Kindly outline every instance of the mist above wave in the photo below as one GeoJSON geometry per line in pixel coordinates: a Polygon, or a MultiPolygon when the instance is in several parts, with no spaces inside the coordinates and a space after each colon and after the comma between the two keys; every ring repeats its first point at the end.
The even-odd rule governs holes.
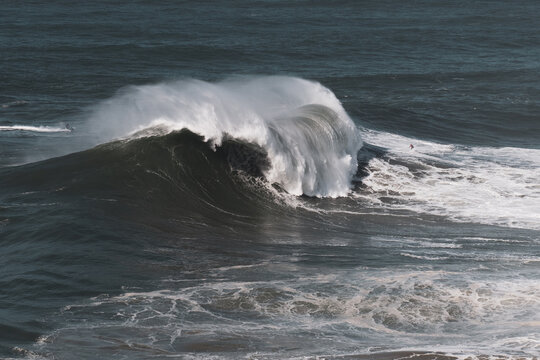
{"type": "Polygon", "coordinates": [[[135,86],[124,89],[114,97],[98,105],[90,119],[90,126],[102,143],[113,139],[156,135],[186,129],[200,135],[213,146],[220,146],[224,139],[232,138],[259,145],[267,154],[270,165],[264,174],[269,182],[278,184],[291,194],[327,197],[345,196],[349,193],[352,179],[357,167],[357,153],[362,145],[358,130],[333,93],[319,83],[291,77],[247,77],[212,83],[196,80],[184,80],[154,85],[135,86]]]}

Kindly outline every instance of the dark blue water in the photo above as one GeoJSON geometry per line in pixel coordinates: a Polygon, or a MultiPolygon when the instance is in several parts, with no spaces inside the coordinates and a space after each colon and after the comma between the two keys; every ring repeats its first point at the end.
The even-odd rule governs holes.
{"type": "Polygon", "coordinates": [[[235,358],[264,359],[365,357],[398,358],[415,352],[442,353],[449,357],[533,358],[540,356],[540,84],[540,5],[533,1],[499,2],[388,1],[124,2],[61,2],[22,1],[0,3],[0,358],[64,359],[235,358]]]}

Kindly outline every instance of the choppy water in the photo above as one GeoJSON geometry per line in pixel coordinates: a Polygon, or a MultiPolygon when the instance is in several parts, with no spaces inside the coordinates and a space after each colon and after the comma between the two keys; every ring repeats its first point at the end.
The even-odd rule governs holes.
{"type": "Polygon", "coordinates": [[[458,358],[532,358],[540,356],[540,63],[539,5],[535,1],[503,2],[306,2],[97,2],[89,3],[24,1],[0,4],[0,250],[0,358],[62,359],[237,358],[266,359],[365,357],[396,358],[424,352],[458,358]]]}

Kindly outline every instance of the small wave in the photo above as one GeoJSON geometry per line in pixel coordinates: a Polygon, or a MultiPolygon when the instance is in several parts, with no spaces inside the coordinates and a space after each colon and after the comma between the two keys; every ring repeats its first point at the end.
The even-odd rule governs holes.
{"type": "Polygon", "coordinates": [[[28,104],[28,102],[23,100],[15,100],[17,101],[13,101],[1,104],[1,108],[9,108],[18,106],[22,106],[28,104]]]}
{"type": "Polygon", "coordinates": [[[410,253],[403,252],[399,255],[412,258],[417,259],[432,261],[444,260],[448,260],[449,258],[450,257],[431,256],[427,256],[417,255],[410,253]]]}
{"type": "Polygon", "coordinates": [[[38,126],[16,125],[11,125],[9,126],[0,126],[0,131],[25,131],[29,132],[50,133],[67,132],[71,132],[72,130],[71,128],[63,127],[38,126]]]}

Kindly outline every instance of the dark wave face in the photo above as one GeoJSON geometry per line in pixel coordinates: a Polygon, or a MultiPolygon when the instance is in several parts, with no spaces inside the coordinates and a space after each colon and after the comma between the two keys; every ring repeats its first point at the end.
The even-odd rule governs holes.
{"type": "Polygon", "coordinates": [[[162,211],[164,216],[169,214],[210,216],[212,212],[228,212],[241,214],[247,205],[256,210],[258,204],[252,204],[248,196],[242,204],[240,194],[249,195],[240,188],[241,182],[233,177],[233,171],[244,172],[256,177],[262,177],[262,171],[268,167],[268,160],[265,153],[254,145],[227,140],[216,150],[212,150],[202,137],[186,131],[160,136],[155,136],[128,141],[119,141],[99,146],[93,149],[5,172],[3,182],[6,188],[32,188],[42,192],[56,193],[59,198],[71,198],[84,193],[83,199],[114,202],[130,199],[128,205],[133,208],[144,207],[156,216],[155,211],[162,211]],[[39,174],[38,178],[33,174],[39,174]]]}
{"type": "Polygon", "coordinates": [[[0,358],[14,359],[415,359],[537,359],[540,355],[540,207],[540,101],[538,3],[531,0],[514,2],[418,1],[257,1],[118,1],[112,2],[3,2],[0,10],[0,358]]]}

